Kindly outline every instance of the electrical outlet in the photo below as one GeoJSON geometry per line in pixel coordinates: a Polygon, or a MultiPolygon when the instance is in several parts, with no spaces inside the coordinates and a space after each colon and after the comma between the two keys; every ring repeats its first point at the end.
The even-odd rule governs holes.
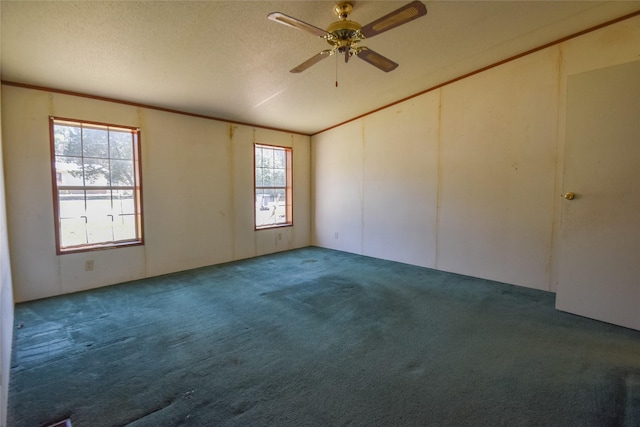
{"type": "Polygon", "coordinates": [[[278,233],[277,235],[277,239],[280,240],[282,240],[282,236],[281,233],[278,233]]]}
{"type": "Polygon", "coordinates": [[[86,261],[85,262],[85,271],[92,271],[94,266],[94,261],[92,260],[88,260],[86,261]]]}
{"type": "Polygon", "coordinates": [[[335,239],[339,239],[339,233],[336,231],[334,234],[335,239]]]}

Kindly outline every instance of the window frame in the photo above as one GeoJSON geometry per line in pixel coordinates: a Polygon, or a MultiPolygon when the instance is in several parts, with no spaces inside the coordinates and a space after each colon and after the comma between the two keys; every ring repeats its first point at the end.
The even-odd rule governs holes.
{"type": "MultiPolygon", "coordinates": [[[[143,200],[142,188],[141,133],[139,127],[62,117],[49,116],[50,149],[51,153],[51,169],[55,236],[56,254],[59,255],[109,249],[144,245],[143,200]],[[60,191],[64,189],[69,190],[83,190],[85,205],[87,200],[86,191],[96,190],[96,189],[112,191],[122,190],[126,186],[114,186],[112,182],[104,186],[76,185],[58,185],[58,178],[61,174],[56,167],[55,124],[70,125],[82,128],[102,129],[107,132],[112,129],[114,130],[132,132],[132,156],[134,185],[126,187],[133,192],[135,238],[94,243],[88,243],[63,247],[61,239],[62,226],[60,214],[60,191]]],[[[110,155],[106,158],[110,161],[114,159],[110,155]]]]}
{"type": "Polygon", "coordinates": [[[254,230],[256,231],[293,226],[293,148],[291,147],[254,142],[253,151],[253,204],[254,230]],[[256,180],[257,176],[256,149],[260,147],[271,149],[276,149],[283,150],[285,154],[285,186],[258,186],[256,180]],[[257,223],[257,211],[256,207],[257,201],[257,193],[259,189],[272,190],[284,189],[285,193],[285,202],[286,222],[282,223],[277,223],[259,226],[257,223]]]}

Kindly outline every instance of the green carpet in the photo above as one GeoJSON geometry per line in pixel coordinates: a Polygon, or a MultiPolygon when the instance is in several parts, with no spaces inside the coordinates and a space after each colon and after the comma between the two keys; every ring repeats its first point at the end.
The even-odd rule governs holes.
{"type": "Polygon", "coordinates": [[[17,305],[9,404],[9,427],[39,427],[70,417],[74,427],[127,426],[467,426],[640,426],[640,333],[554,310],[554,294],[314,247],[198,269],[90,291],[17,305]]]}

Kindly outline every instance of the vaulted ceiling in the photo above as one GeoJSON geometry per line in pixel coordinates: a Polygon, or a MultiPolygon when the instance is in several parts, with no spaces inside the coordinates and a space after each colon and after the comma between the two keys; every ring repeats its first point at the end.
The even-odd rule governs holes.
{"type": "MultiPolygon", "coordinates": [[[[312,134],[473,71],[581,31],[640,10],[640,1],[425,1],[428,15],[366,40],[361,43],[401,65],[387,74],[356,57],[347,63],[337,55],[325,59],[302,73],[295,74],[288,71],[329,46],[322,38],[266,19],[269,13],[278,11],[323,29],[338,18],[333,12],[334,1],[9,1],[1,0],[1,78],[5,81],[88,94],[205,115],[227,120],[312,134]]],[[[395,1],[354,1],[351,19],[364,25],[406,4],[408,0],[395,1]]]]}

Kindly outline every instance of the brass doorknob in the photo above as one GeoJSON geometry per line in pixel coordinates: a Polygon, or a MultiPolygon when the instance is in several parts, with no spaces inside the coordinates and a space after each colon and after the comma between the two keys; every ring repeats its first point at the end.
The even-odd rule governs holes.
{"type": "Polygon", "coordinates": [[[573,200],[575,198],[576,194],[573,192],[568,192],[561,195],[562,197],[568,200],[573,200]]]}

